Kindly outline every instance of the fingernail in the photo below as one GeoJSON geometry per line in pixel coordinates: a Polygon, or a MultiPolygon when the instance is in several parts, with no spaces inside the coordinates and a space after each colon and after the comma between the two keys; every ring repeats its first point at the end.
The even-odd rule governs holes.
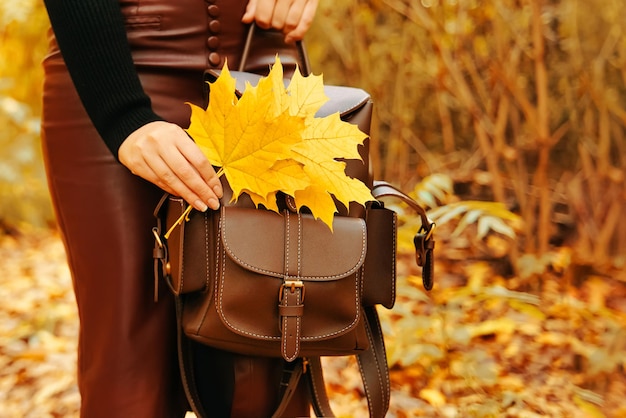
{"type": "Polygon", "coordinates": [[[215,210],[219,209],[220,204],[218,200],[214,198],[210,198],[208,201],[208,204],[211,209],[215,210]]]}
{"type": "Polygon", "coordinates": [[[213,188],[214,193],[220,198],[221,198],[223,194],[223,190],[221,186],[219,185],[215,185],[213,188]]]}
{"type": "Polygon", "coordinates": [[[198,211],[205,212],[208,208],[208,207],[205,203],[198,199],[198,200],[195,201],[193,205],[198,211]]]}

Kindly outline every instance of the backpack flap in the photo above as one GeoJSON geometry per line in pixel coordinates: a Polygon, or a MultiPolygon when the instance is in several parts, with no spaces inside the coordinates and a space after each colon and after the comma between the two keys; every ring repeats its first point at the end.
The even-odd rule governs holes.
{"type": "MultiPolygon", "coordinates": [[[[286,211],[281,214],[263,210],[233,207],[222,207],[219,233],[223,249],[217,279],[216,308],[224,325],[233,332],[251,338],[280,342],[281,356],[290,361],[299,355],[301,347],[309,342],[321,341],[345,334],[354,329],[362,320],[361,293],[361,268],[365,260],[367,241],[365,222],[359,218],[335,217],[332,231],[324,224],[308,215],[296,214],[286,211]]],[[[345,348],[350,352],[366,346],[367,342],[350,340],[345,348]]]]}

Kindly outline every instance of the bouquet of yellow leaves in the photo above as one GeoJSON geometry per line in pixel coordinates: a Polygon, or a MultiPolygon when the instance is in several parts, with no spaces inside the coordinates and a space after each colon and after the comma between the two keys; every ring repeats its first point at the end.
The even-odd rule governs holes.
{"type": "Polygon", "coordinates": [[[310,75],[304,78],[297,68],[289,84],[285,87],[282,65],[278,56],[267,77],[262,77],[256,86],[248,84],[240,98],[236,97],[236,82],[225,65],[217,80],[211,84],[208,107],[204,109],[191,104],[191,122],[187,131],[213,165],[219,168],[218,175],[224,175],[233,191],[233,201],[243,193],[248,194],[257,206],[261,205],[270,210],[278,211],[276,195],[281,192],[293,197],[297,208],[307,207],[315,218],[320,220],[332,228],[333,215],[337,210],[333,197],[346,206],[351,202],[363,204],[373,199],[370,190],[363,182],[345,175],[345,163],[336,159],[361,159],[357,149],[367,136],[354,125],[341,120],[339,113],[320,118],[314,115],[328,99],[324,92],[322,76],[310,75]]]}

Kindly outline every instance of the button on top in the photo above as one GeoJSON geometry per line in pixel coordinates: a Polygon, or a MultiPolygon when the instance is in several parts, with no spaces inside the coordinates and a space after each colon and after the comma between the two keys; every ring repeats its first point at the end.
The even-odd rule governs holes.
{"type": "Polygon", "coordinates": [[[215,18],[219,17],[220,13],[220,8],[216,5],[212,4],[214,5],[207,6],[209,7],[207,8],[209,16],[215,18]]]}
{"type": "Polygon", "coordinates": [[[210,53],[207,57],[208,63],[211,67],[217,67],[222,64],[222,56],[217,52],[220,45],[220,40],[218,36],[221,30],[221,24],[218,18],[221,13],[220,7],[217,4],[217,0],[205,0],[207,5],[206,9],[208,14],[208,25],[209,35],[206,41],[206,44],[210,53]]]}
{"type": "Polygon", "coordinates": [[[209,22],[209,30],[214,34],[220,33],[221,25],[220,21],[216,20],[213,20],[209,22]]]}
{"type": "Polygon", "coordinates": [[[221,57],[218,53],[214,52],[211,52],[208,57],[208,59],[209,63],[213,66],[218,66],[221,62],[221,57]]]}
{"type": "Polygon", "coordinates": [[[212,50],[216,50],[219,46],[220,42],[218,37],[216,36],[210,36],[207,40],[207,46],[212,50]]]}

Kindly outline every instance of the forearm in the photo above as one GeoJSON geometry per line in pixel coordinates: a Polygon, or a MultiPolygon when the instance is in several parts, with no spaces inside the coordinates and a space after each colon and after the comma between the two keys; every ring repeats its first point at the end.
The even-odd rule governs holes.
{"type": "Polygon", "coordinates": [[[58,44],[78,93],[89,116],[112,153],[116,156],[122,142],[134,131],[147,123],[161,119],[152,109],[149,97],[145,94],[134,66],[126,35],[123,18],[118,2],[114,0],[44,0],[58,44]]]}

